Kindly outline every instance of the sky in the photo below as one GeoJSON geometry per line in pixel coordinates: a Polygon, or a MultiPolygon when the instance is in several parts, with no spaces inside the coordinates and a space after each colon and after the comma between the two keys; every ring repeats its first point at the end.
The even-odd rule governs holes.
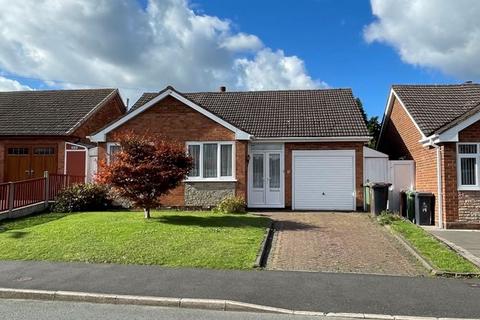
{"type": "Polygon", "coordinates": [[[275,0],[239,0],[235,1],[215,0],[72,0],[18,1],[0,0],[0,90],[27,90],[111,87],[120,88],[122,96],[130,99],[130,105],[145,91],[159,91],[169,84],[181,91],[215,91],[223,84],[230,90],[304,89],[349,87],[362,101],[369,116],[382,116],[389,89],[392,84],[439,83],[459,83],[469,80],[477,81],[480,77],[480,0],[275,0]]]}

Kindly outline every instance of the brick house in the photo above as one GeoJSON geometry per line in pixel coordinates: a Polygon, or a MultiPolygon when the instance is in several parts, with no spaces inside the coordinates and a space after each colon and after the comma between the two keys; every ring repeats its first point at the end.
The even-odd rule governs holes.
{"type": "Polygon", "coordinates": [[[184,144],[186,150],[194,160],[194,166],[187,180],[180,186],[162,199],[163,205],[179,207],[189,206],[198,207],[213,206],[226,196],[233,195],[244,197],[251,208],[292,208],[302,210],[353,210],[363,205],[362,181],[363,177],[363,147],[369,140],[368,133],[359,108],[350,89],[227,92],[223,90],[216,92],[181,93],[170,86],[157,93],[145,93],[127,114],[89,137],[92,142],[98,143],[99,160],[107,160],[119,148],[114,138],[117,133],[128,131],[142,133],[146,130],[184,144]]]}
{"type": "Polygon", "coordinates": [[[478,167],[480,156],[480,84],[466,83],[454,85],[393,85],[390,92],[378,145],[379,150],[388,154],[392,160],[406,159],[415,161],[416,190],[434,193],[436,198],[435,220],[438,226],[448,228],[480,228],[480,187],[478,167]]]}
{"type": "Polygon", "coordinates": [[[121,116],[127,111],[117,89],[83,89],[79,90],[16,91],[0,93],[0,182],[15,181],[43,176],[45,170],[51,173],[66,173],[78,176],[85,176],[88,165],[88,147],[95,147],[85,136],[101,128],[110,122],[121,116]]]}

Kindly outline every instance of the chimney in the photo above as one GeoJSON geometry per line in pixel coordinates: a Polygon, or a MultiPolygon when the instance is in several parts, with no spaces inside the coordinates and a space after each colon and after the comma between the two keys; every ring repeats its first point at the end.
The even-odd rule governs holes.
{"type": "Polygon", "coordinates": [[[219,89],[220,92],[226,92],[226,86],[220,86],[219,89]]]}

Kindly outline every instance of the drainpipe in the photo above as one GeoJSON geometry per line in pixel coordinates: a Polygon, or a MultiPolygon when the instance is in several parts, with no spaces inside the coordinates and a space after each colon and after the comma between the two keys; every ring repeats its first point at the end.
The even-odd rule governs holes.
{"type": "Polygon", "coordinates": [[[444,228],[443,223],[443,197],[442,178],[441,157],[441,148],[431,140],[430,141],[430,145],[436,149],[436,153],[437,159],[436,163],[437,175],[437,196],[438,202],[437,207],[438,205],[438,227],[440,228],[444,228]]]}

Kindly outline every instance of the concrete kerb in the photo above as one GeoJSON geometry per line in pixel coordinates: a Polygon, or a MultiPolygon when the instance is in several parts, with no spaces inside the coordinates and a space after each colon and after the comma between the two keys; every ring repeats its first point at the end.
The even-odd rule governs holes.
{"type": "Polygon", "coordinates": [[[429,273],[435,276],[449,277],[460,278],[465,278],[480,277],[480,273],[460,273],[444,271],[436,269],[433,265],[426,260],[403,236],[395,232],[390,226],[386,225],[386,227],[391,233],[406,249],[408,251],[427,269],[429,273]]]}
{"type": "Polygon", "coordinates": [[[267,227],[266,232],[258,253],[254,264],[254,268],[264,268],[266,265],[268,258],[269,252],[271,248],[273,236],[275,230],[273,221],[271,221],[268,228],[267,227]]]}
{"type": "MultiPolygon", "coordinates": [[[[230,300],[214,299],[203,299],[181,298],[161,297],[91,293],[63,291],[0,288],[0,298],[7,299],[36,300],[85,302],[107,304],[143,305],[147,306],[170,307],[200,309],[205,309],[221,311],[259,312],[281,314],[299,315],[318,316],[336,318],[367,319],[390,320],[456,320],[451,318],[422,317],[395,315],[354,313],[327,313],[321,312],[293,310],[240,302],[230,300]]],[[[476,320],[474,319],[461,319],[464,320],[476,320]]]]}
{"type": "Polygon", "coordinates": [[[442,242],[447,246],[469,261],[475,265],[480,268],[480,258],[479,258],[475,256],[467,250],[440,236],[430,232],[428,233],[438,240],[442,242]]]}

